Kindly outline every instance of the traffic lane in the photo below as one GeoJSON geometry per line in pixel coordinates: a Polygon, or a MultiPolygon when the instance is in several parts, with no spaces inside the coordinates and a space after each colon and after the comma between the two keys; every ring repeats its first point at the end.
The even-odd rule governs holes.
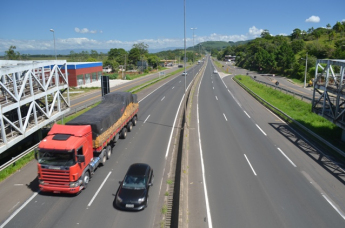
{"type": "MultiPolygon", "coordinates": [[[[152,107],[144,104],[149,100],[144,100],[142,105],[147,108],[143,111],[142,115],[151,117],[139,125],[139,131],[147,133],[145,134],[135,134],[132,143],[127,144],[125,149],[129,153],[123,153],[117,164],[121,163],[122,168],[117,165],[114,170],[111,176],[115,184],[120,185],[116,182],[122,179],[130,164],[137,162],[144,162],[150,164],[154,171],[155,179],[154,186],[150,189],[149,206],[143,211],[139,213],[125,212],[116,210],[112,210],[109,204],[109,195],[115,195],[116,193],[114,186],[110,181],[107,181],[102,190],[102,195],[99,195],[90,208],[79,217],[78,225],[90,227],[101,223],[105,226],[134,227],[138,226],[145,227],[152,227],[155,216],[160,209],[158,205],[158,197],[160,194],[160,186],[164,171],[165,163],[165,151],[168,143],[168,139],[172,128],[172,120],[175,113],[170,110],[176,110],[178,98],[168,102],[160,102],[159,101],[161,96],[158,92],[155,99],[160,103],[154,107],[152,107]],[[103,207],[103,211],[98,209],[103,207]]],[[[179,93],[173,93],[168,91],[166,100],[173,96],[179,97],[179,93]]],[[[63,226],[70,226],[74,223],[65,222],[63,226]]]]}
{"type": "Polygon", "coordinates": [[[275,212],[270,203],[266,200],[267,196],[257,187],[258,183],[257,179],[246,160],[241,144],[237,143],[236,138],[236,128],[231,128],[228,124],[232,118],[230,115],[227,122],[223,115],[222,108],[216,100],[212,89],[211,74],[209,79],[205,73],[200,89],[198,101],[199,105],[201,142],[205,166],[205,173],[213,227],[227,227],[231,226],[238,227],[278,227],[279,223],[279,218],[275,216],[275,212]],[[261,219],[268,217],[272,219],[261,219]]]}
{"type": "MultiPolygon", "coordinates": [[[[66,211],[67,207],[56,207],[56,210],[54,210],[49,206],[48,208],[40,207],[40,210],[34,210],[38,212],[39,213],[34,216],[40,220],[44,221],[48,221],[52,220],[54,221],[57,219],[44,219],[48,216],[41,216],[45,214],[44,212],[48,213],[49,215],[49,211],[53,211],[52,214],[62,215],[60,214],[65,211],[66,211]],[[44,211],[40,211],[43,209],[43,210],[44,211]]],[[[89,193],[94,192],[98,189],[94,189],[94,191],[90,191],[89,189],[93,186],[94,188],[102,184],[100,183],[101,179],[102,178],[93,178],[93,182],[90,182],[90,184],[88,190],[89,193]]],[[[39,202],[43,205],[49,205],[55,204],[53,202],[51,203],[46,203],[44,198],[41,200],[40,196],[38,196],[38,200],[35,199],[35,201],[39,202]]],[[[95,173],[95,177],[98,174],[102,176],[106,176],[106,172],[102,174],[103,173],[99,171],[95,173]]],[[[23,218],[22,216],[18,216],[19,220],[20,220],[18,224],[19,224],[21,220],[24,224],[26,220],[24,216],[24,221],[19,218],[23,218]]],[[[75,198],[81,200],[81,204],[86,200],[81,199],[85,197],[76,197],[78,198],[75,198]]],[[[25,211],[25,209],[23,211],[24,215],[28,215],[32,214],[25,211]]],[[[41,227],[47,227],[48,224],[44,223],[42,224],[45,224],[41,227]]],[[[32,226],[39,226],[39,224],[37,224],[33,223],[32,226]]],[[[60,199],[56,200],[57,204],[62,200],[60,199]]],[[[74,205],[78,205],[78,208],[80,208],[79,203],[75,203],[74,205]]],[[[83,191],[83,196],[86,196],[85,191],[83,191]]],[[[63,204],[67,205],[66,201],[62,201],[64,202],[63,204]]],[[[50,227],[54,224],[49,224],[50,227]]],[[[143,107],[141,107],[141,110],[143,110],[143,107]]],[[[28,208],[31,208],[29,204],[28,208]]],[[[92,198],[90,197],[86,197],[87,198],[92,198]]],[[[30,226],[29,224],[26,225],[30,226]]],[[[74,211],[73,208],[72,211],[74,211]]]]}
{"type": "MultiPolygon", "coordinates": [[[[291,128],[277,116],[270,111],[262,107],[262,105],[258,102],[231,79],[231,77],[222,78],[234,95],[242,105],[244,110],[250,117],[256,123],[267,133],[267,137],[293,162],[304,177],[310,176],[310,179],[306,179],[309,183],[311,178],[315,186],[313,187],[321,189],[320,193],[325,194],[335,202],[340,210],[344,212],[345,210],[345,200],[343,196],[345,179],[345,173],[343,169],[333,161],[324,156],[322,151],[313,145],[306,139],[291,128]]],[[[280,151],[276,153],[281,153],[280,151]]]]}
{"type": "MultiPolygon", "coordinates": [[[[250,138],[250,141],[243,140],[243,138],[238,138],[248,151],[253,151],[251,155],[253,159],[253,166],[257,171],[259,176],[266,191],[270,193],[275,202],[279,202],[286,205],[284,209],[292,211],[299,212],[295,215],[303,215],[300,219],[287,219],[296,223],[290,226],[297,226],[304,225],[325,227],[329,219],[332,219],[333,225],[336,227],[340,225],[344,225],[343,219],[324,198],[325,195],[309,183],[311,179],[307,179],[304,171],[295,168],[293,163],[284,154],[284,150],[288,155],[289,150],[280,149],[280,142],[283,137],[277,139],[271,138],[271,135],[277,135],[275,131],[271,128],[268,134],[264,126],[270,127],[264,120],[267,115],[273,119],[275,117],[264,113],[260,115],[256,115],[256,119],[264,119],[259,124],[268,137],[261,133],[261,138],[263,137],[256,146],[251,146],[251,142],[256,141],[258,138],[250,138]],[[302,218],[308,218],[311,216],[317,216],[317,219],[311,221],[303,220],[302,218]],[[267,147],[260,148],[260,143],[267,147]],[[260,171],[265,175],[259,175],[260,171]],[[288,183],[288,186],[280,188],[288,183]]],[[[301,152],[298,148],[293,148],[295,145],[290,145],[290,149],[301,152]]],[[[244,134],[249,131],[238,128],[244,134]]],[[[256,101],[255,101],[247,107],[253,107],[256,101]]],[[[253,131],[260,131],[254,128],[253,131]]],[[[256,110],[260,110],[259,106],[256,110]]],[[[251,122],[249,118],[247,122],[251,122]]],[[[243,108],[247,106],[242,105],[243,108]]]]}

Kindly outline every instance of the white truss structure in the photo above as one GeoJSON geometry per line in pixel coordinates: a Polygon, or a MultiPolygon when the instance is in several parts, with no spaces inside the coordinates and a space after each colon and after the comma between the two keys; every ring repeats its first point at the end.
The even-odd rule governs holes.
{"type": "Polygon", "coordinates": [[[52,122],[68,112],[70,107],[67,67],[66,60],[42,61],[22,61],[0,60],[0,131],[0,154],[26,137],[35,132],[44,126],[52,122]],[[62,73],[61,69],[65,69],[67,73],[62,73]]]}
{"type": "Polygon", "coordinates": [[[312,111],[322,116],[331,121],[343,129],[344,132],[345,128],[345,80],[344,76],[345,72],[345,60],[326,60],[318,59],[316,65],[315,77],[313,81],[314,87],[312,105],[312,111]]]}

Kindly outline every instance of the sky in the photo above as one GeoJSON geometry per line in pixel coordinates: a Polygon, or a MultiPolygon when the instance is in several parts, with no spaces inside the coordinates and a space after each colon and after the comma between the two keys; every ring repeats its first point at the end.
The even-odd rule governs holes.
{"type": "Polygon", "coordinates": [[[265,28],[273,35],[289,35],[296,28],[306,31],[310,28],[326,27],[328,23],[332,26],[338,21],[345,21],[345,0],[339,0],[293,0],[285,1],[269,0],[253,1],[239,0],[235,1],[223,0],[168,0],[111,0],[100,0],[96,1],[86,0],[61,0],[57,1],[43,0],[19,0],[13,1],[5,0],[1,3],[0,26],[0,54],[9,49],[11,45],[16,46],[16,51],[23,52],[30,50],[38,50],[51,51],[54,55],[54,34],[57,53],[61,50],[109,50],[113,48],[123,48],[130,51],[133,44],[143,42],[149,45],[149,50],[180,47],[184,47],[184,4],[185,2],[186,47],[193,46],[193,30],[194,32],[194,44],[206,41],[241,41],[257,38],[265,28]],[[49,30],[54,29],[54,33],[49,30]]]}

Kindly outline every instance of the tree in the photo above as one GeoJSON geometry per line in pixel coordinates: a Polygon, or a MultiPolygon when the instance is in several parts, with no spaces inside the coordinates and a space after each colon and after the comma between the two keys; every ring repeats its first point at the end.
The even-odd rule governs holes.
{"type": "Polygon", "coordinates": [[[334,30],[339,33],[345,30],[344,28],[345,28],[344,24],[343,24],[338,21],[333,27],[333,31],[334,30]]]}
{"type": "Polygon", "coordinates": [[[313,34],[317,39],[318,40],[321,36],[321,31],[319,30],[314,30],[313,34]]]}
{"type": "Polygon", "coordinates": [[[326,26],[327,29],[331,29],[331,25],[328,23],[326,26]]]}
{"type": "Polygon", "coordinates": [[[108,59],[110,60],[114,60],[118,62],[119,64],[124,65],[125,58],[125,55],[129,54],[123,49],[123,48],[113,48],[115,49],[110,49],[110,51],[108,53],[108,59]]]}
{"type": "Polygon", "coordinates": [[[294,39],[298,39],[299,38],[301,34],[301,30],[297,28],[295,29],[294,29],[292,34],[291,35],[291,39],[293,40],[294,39]]]}
{"type": "Polygon", "coordinates": [[[335,32],[334,30],[331,30],[328,35],[329,37],[329,41],[333,39],[334,38],[336,33],[335,32]]]}
{"type": "Polygon", "coordinates": [[[90,53],[91,58],[97,59],[99,55],[97,51],[95,50],[91,50],[91,55],[90,53]]]}
{"type": "Polygon", "coordinates": [[[142,43],[133,44],[132,48],[136,48],[139,49],[141,55],[143,55],[147,53],[148,53],[148,49],[149,45],[144,43],[145,42],[140,42],[142,43]]]}
{"type": "Polygon", "coordinates": [[[136,65],[137,63],[140,59],[141,54],[139,49],[137,48],[132,48],[129,52],[128,56],[128,60],[130,64],[136,65]]]}
{"type": "Polygon", "coordinates": [[[16,60],[20,59],[20,53],[18,52],[13,51],[16,49],[16,46],[11,45],[9,49],[6,51],[5,52],[6,54],[5,55],[6,59],[11,60],[16,60]]]}
{"type": "Polygon", "coordinates": [[[294,53],[295,54],[304,49],[305,45],[305,42],[302,40],[295,40],[291,42],[291,47],[294,53]]]}
{"type": "Polygon", "coordinates": [[[282,68],[283,71],[285,71],[292,68],[292,66],[295,60],[295,57],[292,49],[290,45],[286,42],[284,42],[279,48],[277,51],[276,57],[277,61],[277,66],[282,68]]]}
{"type": "Polygon", "coordinates": [[[271,33],[270,35],[269,30],[265,29],[261,34],[261,38],[263,38],[267,39],[271,38],[271,33]]]}

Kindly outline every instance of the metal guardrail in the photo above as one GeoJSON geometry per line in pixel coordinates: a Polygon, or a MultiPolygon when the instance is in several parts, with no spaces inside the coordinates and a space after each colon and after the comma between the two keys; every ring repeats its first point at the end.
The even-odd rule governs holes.
{"type": "Polygon", "coordinates": [[[278,89],[281,91],[285,91],[287,95],[288,93],[295,97],[296,96],[300,97],[302,101],[304,99],[309,101],[311,102],[312,100],[313,99],[306,96],[302,95],[284,88],[280,87],[277,85],[270,84],[256,79],[254,78],[255,81],[259,83],[264,84],[273,88],[278,89]]]}
{"type": "Polygon", "coordinates": [[[233,78],[238,84],[252,95],[258,100],[270,107],[277,113],[279,113],[305,131],[309,134],[316,138],[318,140],[344,157],[345,157],[345,153],[341,150],[322,138],[320,136],[313,132],[309,129],[282,111],[263,99],[258,95],[251,90],[240,82],[239,80],[233,77],[233,78]]]}
{"type": "Polygon", "coordinates": [[[37,144],[28,149],[22,153],[15,157],[14,157],[10,160],[4,164],[0,166],[0,171],[1,171],[8,167],[26,155],[29,154],[29,153],[37,148],[39,143],[37,143],[37,144]]]}

